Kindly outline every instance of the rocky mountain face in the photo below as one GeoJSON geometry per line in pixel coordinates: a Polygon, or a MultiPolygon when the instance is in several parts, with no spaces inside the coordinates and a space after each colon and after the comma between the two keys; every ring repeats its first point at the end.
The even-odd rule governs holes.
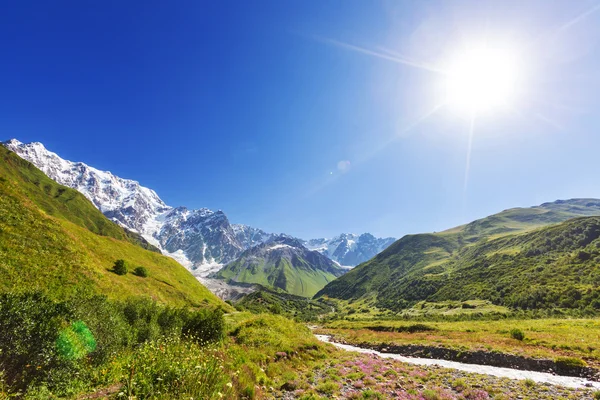
{"type": "MultiPolygon", "coordinates": [[[[58,183],[78,190],[109,218],[131,231],[138,233],[164,253],[174,258],[197,275],[204,277],[236,259],[243,251],[273,240],[278,236],[247,225],[231,224],[223,212],[206,209],[190,210],[185,207],[173,207],[168,205],[152,190],[140,185],[137,181],[121,178],[107,171],[102,171],[81,162],[69,161],[46,149],[42,143],[37,142],[25,144],[13,139],[3,143],[7,148],[33,164],[58,183]]],[[[343,266],[353,266],[370,258],[392,243],[393,239],[378,239],[369,234],[358,235],[343,234],[335,238],[302,241],[302,245],[320,252],[343,266]]]]}
{"type": "Polygon", "coordinates": [[[247,225],[237,224],[233,224],[232,228],[238,241],[244,249],[250,248],[268,241],[277,236],[271,233],[268,233],[260,229],[251,227],[247,225]]]}
{"type": "Polygon", "coordinates": [[[218,278],[224,279],[238,283],[259,284],[266,287],[280,289],[292,294],[308,297],[312,296],[323,286],[337,277],[342,275],[345,271],[330,259],[317,251],[312,251],[305,247],[301,240],[285,235],[278,235],[265,242],[246,250],[234,261],[228,264],[215,275],[218,278]]]}
{"type": "Polygon", "coordinates": [[[368,260],[384,250],[397,240],[394,238],[377,238],[367,232],[361,235],[351,234],[342,234],[331,239],[312,239],[304,242],[307,248],[320,252],[341,265],[347,267],[352,267],[368,260]]]}

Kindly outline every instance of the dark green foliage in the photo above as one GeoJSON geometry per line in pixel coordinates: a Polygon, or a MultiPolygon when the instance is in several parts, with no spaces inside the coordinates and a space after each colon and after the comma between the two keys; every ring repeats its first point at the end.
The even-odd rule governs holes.
{"type": "Polygon", "coordinates": [[[192,311],[186,308],[164,307],[147,298],[132,299],[124,303],[109,301],[104,296],[77,297],[65,302],[57,303],[39,293],[27,294],[0,294],[0,363],[5,374],[5,380],[13,390],[23,389],[35,382],[60,391],[60,386],[72,379],[73,374],[83,372],[88,362],[98,365],[106,362],[122,351],[145,342],[163,337],[190,337],[199,342],[204,343],[219,340],[224,332],[223,312],[219,309],[205,309],[192,311]]]}
{"type": "Polygon", "coordinates": [[[60,331],[71,316],[69,309],[63,304],[54,303],[37,292],[36,294],[6,294],[0,295],[0,364],[6,375],[6,380],[9,385],[18,388],[25,388],[28,383],[45,375],[52,369],[58,369],[66,366],[57,351],[55,344],[60,331]]]}
{"type": "Polygon", "coordinates": [[[191,312],[183,312],[183,322],[182,333],[194,340],[202,342],[212,342],[220,340],[222,338],[225,326],[222,310],[218,308],[210,310],[203,310],[191,312]]]}
{"type": "Polygon", "coordinates": [[[510,334],[512,338],[517,340],[522,341],[525,339],[525,334],[519,329],[515,328],[510,331],[510,334]]]}
{"type": "Polygon", "coordinates": [[[321,316],[332,312],[333,304],[322,299],[316,300],[311,300],[307,298],[265,288],[260,289],[243,297],[235,303],[236,307],[241,310],[246,310],[256,314],[261,313],[281,314],[299,321],[315,321],[321,316]]]}
{"type": "Polygon", "coordinates": [[[117,274],[118,275],[125,275],[128,273],[128,269],[127,264],[125,260],[120,259],[115,261],[113,268],[113,272],[117,274]]]}
{"type": "Polygon", "coordinates": [[[141,266],[139,266],[134,269],[133,274],[140,277],[148,277],[148,271],[145,267],[141,266]]]}
{"type": "Polygon", "coordinates": [[[482,238],[467,243],[464,231],[452,232],[433,235],[416,235],[404,237],[378,256],[326,286],[319,294],[344,299],[352,299],[375,293],[377,297],[376,306],[396,311],[408,308],[423,300],[434,302],[452,301],[483,300],[514,309],[534,310],[579,309],[590,315],[600,308],[600,217],[575,218],[559,224],[516,234],[506,234],[497,238],[482,238]]]}

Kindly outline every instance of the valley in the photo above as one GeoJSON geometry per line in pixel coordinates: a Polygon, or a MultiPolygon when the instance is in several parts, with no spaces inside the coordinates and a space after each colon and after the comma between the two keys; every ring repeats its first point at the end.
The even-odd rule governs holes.
{"type": "MultiPolygon", "coordinates": [[[[146,228],[133,230],[124,213],[117,214],[91,200],[99,198],[61,185],[13,152],[0,147],[0,253],[0,328],[0,374],[0,399],[23,398],[233,399],[405,398],[410,399],[596,399],[600,361],[598,350],[598,266],[600,234],[600,201],[592,199],[564,200],[524,209],[511,209],[441,233],[409,235],[391,243],[367,235],[343,235],[334,241],[304,240],[230,224],[222,212],[154,207],[170,220],[150,237],[146,228]],[[361,248],[377,253],[350,270],[341,264],[359,260],[356,249],[361,248]],[[347,346],[338,350],[317,334],[347,346]],[[482,364],[512,369],[501,373],[482,364]],[[206,250],[209,236],[219,244],[206,250]],[[541,376],[529,371],[558,374],[541,376]]],[[[139,196],[153,193],[133,185],[139,196]]]]}

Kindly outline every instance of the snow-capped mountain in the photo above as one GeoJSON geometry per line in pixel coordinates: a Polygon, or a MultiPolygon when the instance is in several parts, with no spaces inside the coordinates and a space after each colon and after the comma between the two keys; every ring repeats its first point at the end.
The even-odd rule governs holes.
{"type": "Polygon", "coordinates": [[[23,158],[32,163],[52,179],[61,184],[75,189],[82,193],[108,217],[128,229],[139,233],[148,241],[187,267],[201,275],[211,272],[205,267],[229,262],[235,259],[246,247],[239,242],[231,225],[223,212],[206,209],[190,210],[184,207],[176,208],[166,205],[152,189],[141,186],[138,182],[118,177],[107,171],[102,171],[80,162],[71,162],[46,149],[40,142],[25,144],[13,139],[2,144],[23,158]]]}
{"type": "Polygon", "coordinates": [[[247,225],[239,224],[233,224],[232,227],[235,234],[236,238],[243,248],[247,249],[266,242],[273,239],[277,235],[270,233],[268,233],[260,229],[251,227],[247,225]]]}
{"type": "Polygon", "coordinates": [[[352,267],[357,265],[370,259],[391,245],[396,239],[391,237],[387,238],[377,238],[367,232],[361,235],[351,234],[342,234],[330,239],[313,239],[309,240],[304,243],[307,248],[318,251],[343,266],[352,267]]]}
{"type": "MultiPolygon", "coordinates": [[[[73,162],[62,159],[56,154],[49,151],[39,142],[25,144],[13,139],[3,143],[6,147],[37,167],[52,179],[61,184],[75,189],[83,194],[99,209],[106,215],[128,229],[144,234],[144,230],[151,229],[151,223],[155,216],[171,209],[158,196],[153,190],[141,186],[138,182],[120,178],[107,171],[101,171],[80,162],[73,162]]],[[[156,240],[150,240],[154,245],[156,240]]]]}
{"type": "MultiPolygon", "coordinates": [[[[118,177],[107,171],[102,171],[81,162],[69,161],[46,149],[42,143],[37,142],[25,144],[13,139],[3,143],[6,147],[33,164],[58,183],[78,190],[109,218],[126,228],[142,235],[147,241],[161,249],[165,254],[174,258],[197,275],[204,277],[237,258],[245,250],[272,240],[279,236],[247,225],[231,224],[223,212],[206,209],[190,210],[184,207],[175,208],[166,204],[153,190],[142,186],[136,181],[118,177]]],[[[301,242],[310,249],[318,251],[343,266],[354,266],[372,257],[393,242],[392,238],[378,239],[369,234],[358,235],[343,234],[332,239],[315,239],[301,242]]]]}

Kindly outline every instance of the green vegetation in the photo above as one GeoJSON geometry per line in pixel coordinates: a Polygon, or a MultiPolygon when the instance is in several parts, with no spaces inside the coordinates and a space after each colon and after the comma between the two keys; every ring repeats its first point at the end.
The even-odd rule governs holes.
{"type": "Polygon", "coordinates": [[[126,275],[128,272],[128,268],[125,260],[121,259],[120,259],[116,261],[113,267],[113,271],[118,275],[126,275]]]}
{"type": "Polygon", "coordinates": [[[13,292],[37,290],[56,300],[66,299],[81,294],[105,294],[110,298],[123,300],[133,296],[149,295],[158,301],[175,305],[208,306],[222,305],[228,307],[199,283],[187,270],[173,260],[158,253],[146,250],[134,243],[123,229],[107,219],[82,195],[76,191],[56,184],[32,165],[0,145],[0,292],[13,292]],[[119,276],[111,272],[114,263],[118,258],[134,265],[144,265],[149,273],[149,278],[141,280],[131,274],[119,276]]]}
{"type": "Polygon", "coordinates": [[[517,328],[513,328],[510,332],[511,337],[514,339],[521,341],[525,339],[525,335],[521,330],[517,328]]]}
{"type": "MultiPolygon", "coordinates": [[[[467,307],[469,301],[479,300],[510,309],[584,310],[589,316],[598,313],[600,305],[600,217],[586,217],[576,218],[551,226],[539,228],[539,224],[570,216],[566,211],[547,211],[540,214],[539,208],[511,210],[473,223],[442,233],[405,236],[373,259],[357,267],[324,288],[315,296],[341,299],[347,303],[363,300],[380,310],[390,310],[396,313],[414,308],[419,302],[441,303],[450,301],[461,302],[467,307]],[[499,225],[498,219],[505,221],[507,213],[513,220],[518,216],[521,224],[499,225]]],[[[584,201],[573,201],[576,205],[584,201]]],[[[577,210],[586,207],[578,205],[577,210]]]]}
{"type": "Polygon", "coordinates": [[[325,300],[311,300],[304,297],[292,295],[287,293],[266,288],[262,289],[244,296],[234,304],[238,310],[245,311],[249,311],[256,314],[265,313],[279,314],[300,321],[315,321],[323,316],[334,312],[333,304],[325,300]]]}
{"type": "MultiPolygon", "coordinates": [[[[299,256],[295,256],[291,258],[279,257],[272,259],[268,257],[254,257],[250,253],[247,257],[243,253],[238,259],[227,265],[216,274],[220,278],[237,282],[258,284],[265,287],[279,289],[298,296],[311,297],[327,284],[343,273],[341,269],[321,266],[314,260],[310,261],[299,256]]],[[[330,260],[325,261],[332,264],[330,260]]],[[[319,258],[324,258],[319,254],[319,258]]],[[[253,249],[248,251],[257,251],[253,249]]]]}
{"type": "Polygon", "coordinates": [[[144,267],[143,266],[139,266],[134,269],[133,274],[137,276],[145,278],[149,276],[148,274],[148,270],[144,267]]]}
{"type": "Polygon", "coordinates": [[[173,308],[163,306],[147,298],[131,299],[124,303],[110,301],[101,296],[74,299],[56,303],[40,293],[26,294],[0,294],[0,363],[2,367],[4,380],[13,392],[25,391],[33,387],[43,387],[58,394],[66,394],[73,385],[73,374],[83,381],[76,383],[82,385],[98,367],[105,367],[108,362],[117,355],[126,353],[136,345],[166,337],[182,338],[201,343],[215,342],[221,340],[224,330],[223,315],[221,309],[207,309],[192,311],[187,308],[173,308]]]}

